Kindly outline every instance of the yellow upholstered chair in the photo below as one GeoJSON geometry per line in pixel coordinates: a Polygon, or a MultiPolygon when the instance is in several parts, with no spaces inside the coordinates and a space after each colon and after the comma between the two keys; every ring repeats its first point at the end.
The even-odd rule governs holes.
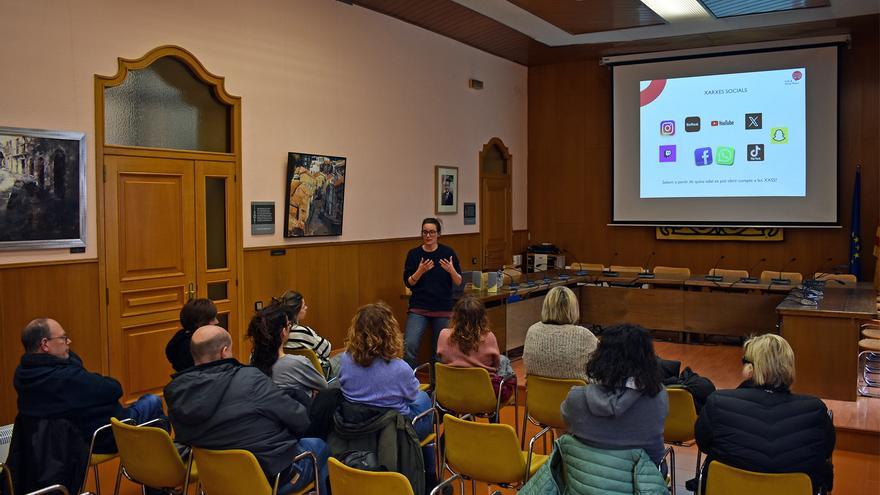
{"type": "MultiPolygon", "coordinates": [[[[100,454],[94,452],[95,447],[97,440],[105,435],[111,435],[111,425],[107,424],[97,429],[93,433],[89,449],[89,461],[86,466],[85,472],[79,492],[84,492],[90,470],[94,472],[96,494],[101,495],[100,483],[98,466],[102,464],[118,457],[118,453],[106,453],[100,454]]],[[[134,420],[128,419],[122,419],[122,423],[132,424],[134,420]]]]}
{"type": "MultiPolygon", "coordinates": [[[[535,441],[549,431],[553,434],[553,429],[565,429],[566,426],[561,415],[560,407],[572,387],[586,385],[584,381],[576,379],[560,379],[550,378],[534,375],[526,375],[526,398],[525,411],[521,436],[521,447],[525,447],[526,427],[528,421],[543,429],[529,441],[529,449],[531,453],[535,441]]],[[[546,451],[546,442],[544,446],[546,451]]]]}
{"type": "Polygon", "coordinates": [[[858,280],[856,276],[852,274],[837,274],[818,272],[813,275],[816,280],[824,280],[826,283],[826,287],[856,287],[858,280]],[[834,283],[827,283],[829,281],[836,281],[842,282],[842,284],[834,283]]]}
{"type": "MultiPolygon", "coordinates": [[[[501,401],[500,394],[496,397],[488,371],[480,367],[464,368],[448,366],[441,363],[435,363],[435,370],[436,383],[434,396],[435,405],[446,411],[454,412],[460,415],[469,414],[476,416],[488,417],[492,416],[500,417],[501,401]]],[[[514,405],[515,419],[515,425],[519,425],[519,416],[517,406],[518,394],[515,388],[510,404],[514,405]]],[[[502,387],[507,378],[502,383],[502,387]]]]}
{"type": "Polygon", "coordinates": [[[657,278],[676,278],[687,279],[691,277],[691,269],[684,267],[655,266],[652,271],[657,278]]]}
{"type": "Polygon", "coordinates": [[[720,276],[729,281],[737,281],[742,278],[746,278],[749,277],[749,273],[747,270],[737,269],[726,269],[712,268],[709,273],[710,276],[720,276]]]}
{"type": "Polygon", "coordinates": [[[813,492],[810,478],[805,473],[794,473],[774,474],[760,473],[743,470],[726,465],[718,461],[713,461],[709,464],[706,491],[706,495],[731,495],[752,494],[759,495],[763,494],[782,495],[809,495],[813,492]]]}
{"type": "Polygon", "coordinates": [[[801,273],[793,272],[784,272],[768,270],[763,270],[760,276],[760,284],[770,284],[773,279],[782,279],[789,280],[791,285],[799,285],[803,280],[803,276],[801,273]]]}
{"type": "Polygon", "coordinates": [[[634,276],[645,271],[643,267],[635,266],[611,265],[610,271],[619,273],[626,276],[627,275],[634,276]]]}
{"type": "Polygon", "coordinates": [[[326,376],[324,370],[318,357],[316,353],[312,349],[308,348],[302,348],[290,349],[285,347],[284,350],[285,354],[296,355],[302,356],[307,358],[311,362],[313,366],[322,376],[326,376]]]}
{"type": "Polygon", "coordinates": [[[328,460],[328,468],[331,490],[336,495],[413,495],[413,491],[408,479],[402,474],[395,472],[373,472],[356,469],[345,465],[332,456],[328,460]]]}
{"type": "Polygon", "coordinates": [[[444,416],[445,453],[446,466],[454,473],[461,476],[461,484],[459,493],[464,493],[464,480],[471,480],[475,492],[476,481],[504,487],[518,487],[525,483],[550,456],[531,454],[521,450],[515,429],[507,424],[480,423],[457,418],[451,415],[444,416]]]}
{"type": "MultiPolygon", "coordinates": [[[[200,485],[204,495],[276,495],[278,488],[280,473],[276,474],[273,485],[271,487],[255,456],[250,451],[237,449],[229,450],[209,450],[193,447],[193,460],[199,467],[201,480],[200,485]]],[[[307,451],[295,457],[294,462],[311,456],[316,481],[319,475],[316,458],[313,453],[307,451]]],[[[313,482],[295,493],[298,495],[313,492],[317,492],[315,483],[313,482]]]]}
{"type": "Polygon", "coordinates": [[[173,490],[181,487],[186,493],[187,481],[194,482],[198,480],[198,473],[194,466],[191,470],[185,465],[166,430],[151,426],[163,420],[154,420],[139,426],[125,424],[115,418],[111,418],[111,427],[118,448],[120,461],[114,495],[119,495],[121,476],[125,475],[129,480],[142,485],[158,489],[173,490]]]}
{"type": "MultiPolygon", "coordinates": [[[[669,408],[664,427],[664,442],[671,445],[664,453],[664,458],[670,457],[669,469],[674,495],[676,486],[675,479],[675,452],[673,446],[692,446],[695,441],[695,434],[694,429],[697,418],[696,410],[692,395],[686,389],[679,387],[670,387],[666,389],[668,396],[669,408]]],[[[697,455],[695,473],[695,477],[699,477],[701,458],[701,452],[697,448],[697,455]]]]}
{"type": "Polygon", "coordinates": [[[603,264],[589,263],[584,263],[576,262],[570,264],[571,270],[584,270],[592,272],[599,272],[604,271],[605,267],[603,264]]]}

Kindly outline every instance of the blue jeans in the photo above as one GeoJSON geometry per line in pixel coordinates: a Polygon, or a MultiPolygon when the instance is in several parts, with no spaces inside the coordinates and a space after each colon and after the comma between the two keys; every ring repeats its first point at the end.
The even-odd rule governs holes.
{"type": "Polygon", "coordinates": [[[414,368],[418,365],[417,358],[421,340],[425,327],[430,323],[433,332],[432,339],[432,360],[436,361],[437,340],[442,329],[448,327],[449,317],[428,317],[408,311],[404,338],[405,354],[404,359],[410,366],[414,368]]]}
{"type": "MultiPolygon", "coordinates": [[[[291,468],[282,473],[279,484],[278,495],[293,493],[301,489],[314,480],[314,472],[311,457],[293,463],[291,468]],[[299,473],[299,477],[295,483],[291,484],[290,481],[296,473],[299,473]]],[[[328,477],[327,466],[327,460],[329,456],[329,452],[324,441],[317,438],[300,438],[297,444],[296,456],[306,451],[310,451],[315,454],[318,464],[318,473],[319,475],[318,486],[321,494],[327,493],[327,481],[328,477]]],[[[270,480],[270,484],[274,482],[274,480],[270,480]]]]}
{"type": "MultiPolygon", "coordinates": [[[[420,390],[416,399],[408,404],[409,412],[404,416],[410,421],[419,414],[430,409],[433,405],[432,400],[428,394],[420,390]]],[[[429,414],[416,422],[414,426],[415,431],[419,439],[423,439],[433,432],[433,414],[429,414]]],[[[429,446],[425,446],[422,450],[426,473],[434,476],[436,471],[434,449],[429,446]]]]}
{"type": "Polygon", "coordinates": [[[145,394],[139,398],[136,402],[127,408],[128,416],[137,424],[141,424],[152,420],[161,418],[166,420],[166,423],[160,427],[168,428],[167,419],[162,404],[162,399],[156,395],[152,394],[145,394]]]}

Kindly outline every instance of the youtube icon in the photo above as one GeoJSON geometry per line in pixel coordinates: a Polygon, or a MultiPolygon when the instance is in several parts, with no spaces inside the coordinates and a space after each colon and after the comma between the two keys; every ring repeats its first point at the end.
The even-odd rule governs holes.
{"type": "Polygon", "coordinates": [[[717,126],[719,125],[719,121],[715,120],[712,120],[711,122],[711,126],[717,126]]]}

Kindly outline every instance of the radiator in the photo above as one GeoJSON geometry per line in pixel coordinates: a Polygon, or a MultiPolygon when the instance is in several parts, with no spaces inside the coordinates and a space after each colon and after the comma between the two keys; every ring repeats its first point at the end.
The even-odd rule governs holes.
{"type": "Polygon", "coordinates": [[[14,425],[11,424],[0,427],[0,463],[6,463],[11,442],[12,434],[14,425]]]}

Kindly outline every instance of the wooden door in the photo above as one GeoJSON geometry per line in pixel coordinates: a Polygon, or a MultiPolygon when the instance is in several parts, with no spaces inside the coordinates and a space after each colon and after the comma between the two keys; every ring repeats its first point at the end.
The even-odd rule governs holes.
{"type": "Polygon", "coordinates": [[[126,394],[123,400],[136,398],[144,393],[157,391],[168,382],[168,377],[173,371],[164,356],[164,347],[179,327],[179,310],[196,291],[196,249],[194,164],[192,160],[105,155],[106,180],[104,197],[107,287],[107,302],[110,374],[121,380],[126,394]]]}
{"type": "Polygon", "coordinates": [[[480,154],[480,228],[482,248],[482,270],[496,270],[512,262],[512,220],[511,185],[511,156],[502,142],[494,137],[483,148],[480,154]]]}

